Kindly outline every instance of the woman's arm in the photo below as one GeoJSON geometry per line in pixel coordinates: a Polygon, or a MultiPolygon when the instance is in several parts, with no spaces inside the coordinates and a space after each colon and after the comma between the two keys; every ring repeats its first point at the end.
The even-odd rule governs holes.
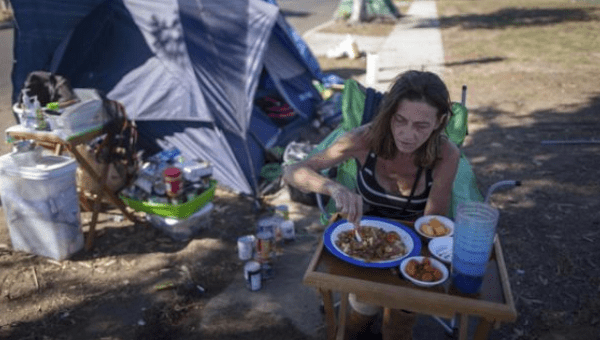
{"type": "Polygon", "coordinates": [[[339,183],[320,174],[321,170],[329,168],[351,158],[355,158],[362,159],[362,155],[366,149],[366,127],[360,127],[346,133],[339,138],[328,148],[304,160],[284,167],[284,171],[283,178],[286,183],[295,187],[304,192],[315,192],[331,196],[336,201],[336,206],[341,213],[348,215],[348,220],[352,222],[358,222],[362,215],[362,198],[339,183]]]}
{"type": "Polygon", "coordinates": [[[452,190],[455,177],[457,173],[458,165],[460,157],[460,151],[457,146],[447,139],[443,139],[442,146],[441,158],[437,163],[433,172],[433,185],[425,208],[424,215],[440,215],[447,216],[449,212],[452,190]]]}

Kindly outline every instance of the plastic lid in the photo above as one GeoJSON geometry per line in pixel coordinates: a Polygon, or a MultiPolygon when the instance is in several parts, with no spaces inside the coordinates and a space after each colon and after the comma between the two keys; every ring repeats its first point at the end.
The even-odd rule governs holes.
{"type": "Polygon", "coordinates": [[[49,155],[44,155],[39,158],[34,165],[30,165],[20,166],[18,161],[17,161],[11,156],[16,153],[11,153],[0,157],[0,173],[11,176],[34,180],[43,180],[58,177],[70,172],[75,173],[78,165],[75,159],[70,157],[49,155]]]}
{"type": "Polygon", "coordinates": [[[181,172],[179,168],[175,167],[171,167],[164,170],[164,174],[165,176],[175,178],[180,176],[181,174],[181,172]]]}

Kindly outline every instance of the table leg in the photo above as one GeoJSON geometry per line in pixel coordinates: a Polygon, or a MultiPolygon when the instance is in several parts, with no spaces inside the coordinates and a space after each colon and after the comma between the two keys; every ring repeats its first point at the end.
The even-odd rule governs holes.
{"type": "Polygon", "coordinates": [[[57,155],[57,156],[62,154],[63,148],[63,144],[59,143],[58,142],[55,146],[55,155],[57,155]]]}
{"type": "MultiPolygon", "coordinates": [[[[111,202],[117,206],[130,221],[135,223],[139,222],[127,209],[125,205],[106,185],[102,185],[101,188],[107,196],[111,202]]],[[[78,162],[93,179],[97,182],[101,182],[101,178],[94,170],[89,164],[83,156],[77,151],[75,147],[70,147],[70,152],[74,155],[78,162]]]]}
{"type": "Polygon", "coordinates": [[[459,317],[460,321],[458,333],[458,339],[461,340],[467,340],[468,338],[468,327],[469,315],[465,314],[460,314],[459,317]]]}
{"type": "Polygon", "coordinates": [[[107,179],[109,163],[104,164],[102,169],[101,180],[96,191],[96,196],[95,201],[93,204],[93,211],[85,247],[87,251],[92,250],[95,236],[95,227],[97,223],[99,211],[101,208],[101,203],[104,191],[102,187],[105,185],[107,179]]]}
{"type": "Polygon", "coordinates": [[[335,313],[333,304],[333,300],[332,291],[328,290],[320,289],[320,292],[322,296],[324,305],[325,319],[327,327],[327,339],[331,340],[335,340],[336,336],[336,328],[335,313]]]}
{"type": "Polygon", "coordinates": [[[346,327],[347,316],[348,304],[348,298],[349,294],[347,293],[341,293],[341,301],[338,319],[337,340],[343,340],[345,339],[346,327]]]}
{"type": "Polygon", "coordinates": [[[492,322],[483,318],[481,318],[477,327],[475,331],[474,338],[474,340],[481,340],[488,339],[489,334],[489,330],[490,332],[492,326],[492,322]]]}

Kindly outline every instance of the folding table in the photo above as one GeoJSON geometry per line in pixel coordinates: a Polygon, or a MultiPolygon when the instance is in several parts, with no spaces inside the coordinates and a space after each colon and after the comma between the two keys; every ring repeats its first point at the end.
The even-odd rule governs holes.
{"type": "MultiPolygon", "coordinates": [[[[109,167],[108,163],[103,164],[101,174],[97,173],[92,166],[81,153],[77,150],[76,146],[92,141],[95,138],[106,134],[105,145],[112,145],[111,140],[115,137],[113,132],[108,128],[110,124],[120,123],[113,120],[95,129],[67,137],[61,136],[51,131],[39,131],[27,128],[20,125],[12,126],[5,131],[7,138],[14,140],[32,140],[37,144],[49,149],[53,149],[58,156],[65,150],[71,153],[77,161],[80,166],[87,172],[96,183],[98,189],[96,193],[96,197],[92,211],[92,219],[89,226],[89,230],[85,245],[86,250],[91,250],[93,247],[96,226],[102,198],[105,194],[111,202],[121,210],[126,218],[133,222],[139,222],[133,214],[129,211],[123,201],[116,196],[106,185],[106,181],[109,167]]],[[[109,147],[108,153],[113,152],[112,147],[109,147]]],[[[115,118],[116,120],[127,119],[123,117],[115,118]]]]}
{"type": "MultiPolygon", "coordinates": [[[[445,284],[429,288],[418,287],[401,277],[398,270],[359,267],[344,261],[333,255],[325,248],[322,239],[315,252],[303,278],[303,284],[317,288],[323,297],[328,339],[343,339],[346,321],[349,293],[354,293],[363,302],[382,306],[386,309],[403,309],[418,313],[447,318],[459,317],[459,339],[467,339],[469,315],[480,319],[473,339],[486,339],[493,324],[498,326],[500,322],[514,322],[517,316],[500,242],[496,235],[492,255],[487,268],[481,292],[475,295],[460,294],[450,283],[451,279],[447,280],[445,284]],[[336,320],[333,302],[333,292],[341,292],[341,302],[338,319],[336,320]]],[[[421,255],[429,255],[426,242],[422,241],[423,245],[421,255]]],[[[412,223],[403,222],[404,225],[412,227],[412,223]]]]}

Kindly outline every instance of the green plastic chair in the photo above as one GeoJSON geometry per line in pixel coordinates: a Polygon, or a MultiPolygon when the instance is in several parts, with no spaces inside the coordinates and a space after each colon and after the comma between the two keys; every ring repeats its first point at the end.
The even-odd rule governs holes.
{"type": "MultiPolygon", "coordinates": [[[[370,112],[370,118],[363,121],[367,96],[373,93],[372,89],[364,89],[354,80],[350,79],[345,81],[342,96],[342,120],[339,126],[334,130],[309,153],[307,157],[325,149],[344,133],[369,121],[374,112],[370,112]]],[[[453,186],[451,203],[450,218],[454,218],[455,213],[459,203],[467,201],[483,201],[483,197],[478,188],[476,178],[472,168],[462,150],[457,173],[453,186]]],[[[468,110],[466,106],[466,86],[463,85],[461,103],[454,102],[451,108],[453,114],[445,131],[451,141],[460,147],[468,133],[467,121],[468,117],[468,110]]],[[[352,190],[356,190],[357,163],[353,158],[338,165],[336,169],[335,180],[352,190]]],[[[322,212],[320,220],[323,225],[327,225],[332,214],[336,211],[334,202],[330,200],[325,204],[322,195],[317,195],[317,202],[322,212]]],[[[322,173],[328,176],[328,170],[322,173]]]]}

